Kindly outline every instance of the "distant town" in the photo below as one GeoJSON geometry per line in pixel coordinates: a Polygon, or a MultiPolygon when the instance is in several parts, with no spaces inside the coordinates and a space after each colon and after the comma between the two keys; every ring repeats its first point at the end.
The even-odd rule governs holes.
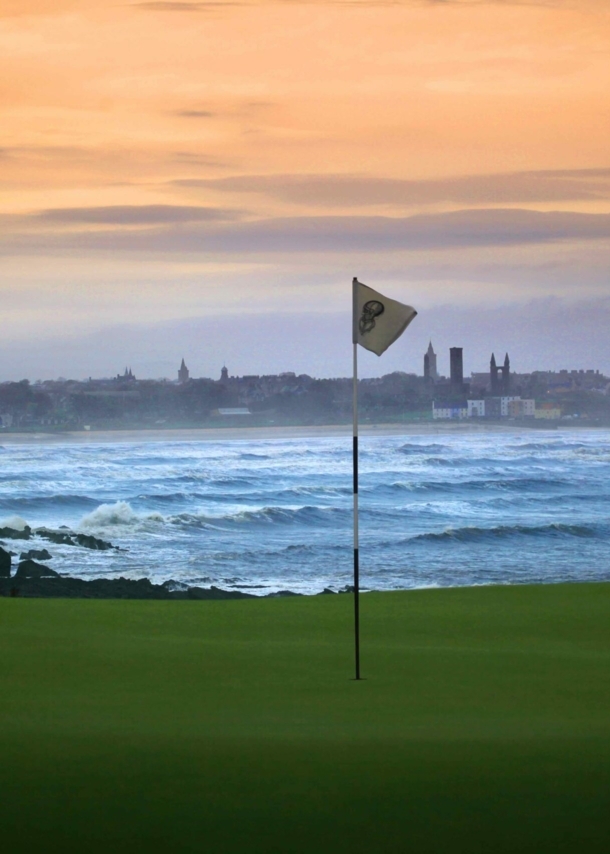
{"type": "MultiPolygon", "coordinates": [[[[78,380],[0,382],[0,432],[97,430],[102,429],[152,429],[213,426],[317,425],[346,423],[351,418],[352,378],[320,379],[287,371],[276,375],[232,376],[224,365],[217,379],[192,377],[183,357],[174,380],[138,379],[129,366],[112,378],[78,380]]],[[[508,353],[498,361],[493,353],[487,370],[464,377],[462,347],[449,348],[450,377],[439,375],[436,355],[431,341],[423,359],[422,375],[398,371],[380,377],[359,380],[359,410],[362,423],[378,423],[446,420],[515,422],[535,426],[572,422],[594,425],[610,425],[610,379],[594,368],[513,373],[508,353]]]]}

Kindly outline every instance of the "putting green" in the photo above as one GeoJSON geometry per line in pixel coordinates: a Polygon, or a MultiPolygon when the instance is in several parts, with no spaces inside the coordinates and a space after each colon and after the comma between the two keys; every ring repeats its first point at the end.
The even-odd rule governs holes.
{"type": "Polygon", "coordinates": [[[362,596],[362,682],[352,682],[351,597],[341,595],[254,601],[184,602],[0,599],[0,839],[6,852],[353,852],[463,852],[467,854],[517,852],[608,852],[610,841],[610,584],[574,584],[381,593],[362,596]]]}

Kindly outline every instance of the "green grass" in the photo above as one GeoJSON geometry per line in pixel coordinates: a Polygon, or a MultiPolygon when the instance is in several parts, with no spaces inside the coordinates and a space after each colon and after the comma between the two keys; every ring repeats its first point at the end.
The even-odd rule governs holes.
{"type": "Polygon", "coordinates": [[[0,599],[0,844],[6,852],[351,852],[463,852],[467,854],[517,852],[608,852],[610,843],[610,584],[437,590],[367,595],[362,598],[363,682],[352,681],[351,596],[227,602],[164,602],[0,599]]]}

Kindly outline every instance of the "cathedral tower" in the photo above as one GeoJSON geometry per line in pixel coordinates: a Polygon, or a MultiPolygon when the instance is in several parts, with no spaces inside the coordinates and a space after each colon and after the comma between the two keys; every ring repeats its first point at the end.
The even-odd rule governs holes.
{"type": "Polygon", "coordinates": [[[499,369],[496,363],[495,356],[493,352],[490,361],[490,386],[491,394],[494,395],[498,394],[500,390],[499,385],[499,379],[498,375],[499,369]]]}
{"type": "Polygon", "coordinates": [[[184,357],[182,360],[178,373],[178,383],[186,383],[189,379],[189,371],[185,363],[184,357]]]}
{"type": "Polygon", "coordinates": [[[454,347],[450,349],[450,383],[452,395],[460,395],[464,393],[463,368],[463,348],[454,347]]]}
{"type": "Polygon", "coordinates": [[[505,395],[508,395],[510,390],[510,362],[509,358],[508,353],[506,353],[504,363],[501,369],[502,375],[502,390],[505,395]]]}
{"type": "Polygon", "coordinates": [[[424,378],[428,379],[434,382],[438,379],[437,364],[437,358],[430,341],[428,349],[424,356],[424,378]]]}

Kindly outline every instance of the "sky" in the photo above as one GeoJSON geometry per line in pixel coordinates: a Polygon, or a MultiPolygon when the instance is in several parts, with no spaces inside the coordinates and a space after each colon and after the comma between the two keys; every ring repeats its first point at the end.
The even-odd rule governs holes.
{"type": "Polygon", "coordinates": [[[214,0],[205,2],[74,0],[0,0],[0,380],[107,377],[130,366],[138,377],[175,377],[182,356],[195,376],[218,376],[224,362],[232,374],[293,372],[343,377],[351,373],[351,277],[417,308],[420,313],[402,338],[380,359],[362,350],[361,375],[418,371],[430,337],[447,374],[449,346],[464,346],[465,372],[485,370],[491,353],[509,352],[514,370],[592,368],[610,372],[610,6],[606,0],[214,0]]]}

